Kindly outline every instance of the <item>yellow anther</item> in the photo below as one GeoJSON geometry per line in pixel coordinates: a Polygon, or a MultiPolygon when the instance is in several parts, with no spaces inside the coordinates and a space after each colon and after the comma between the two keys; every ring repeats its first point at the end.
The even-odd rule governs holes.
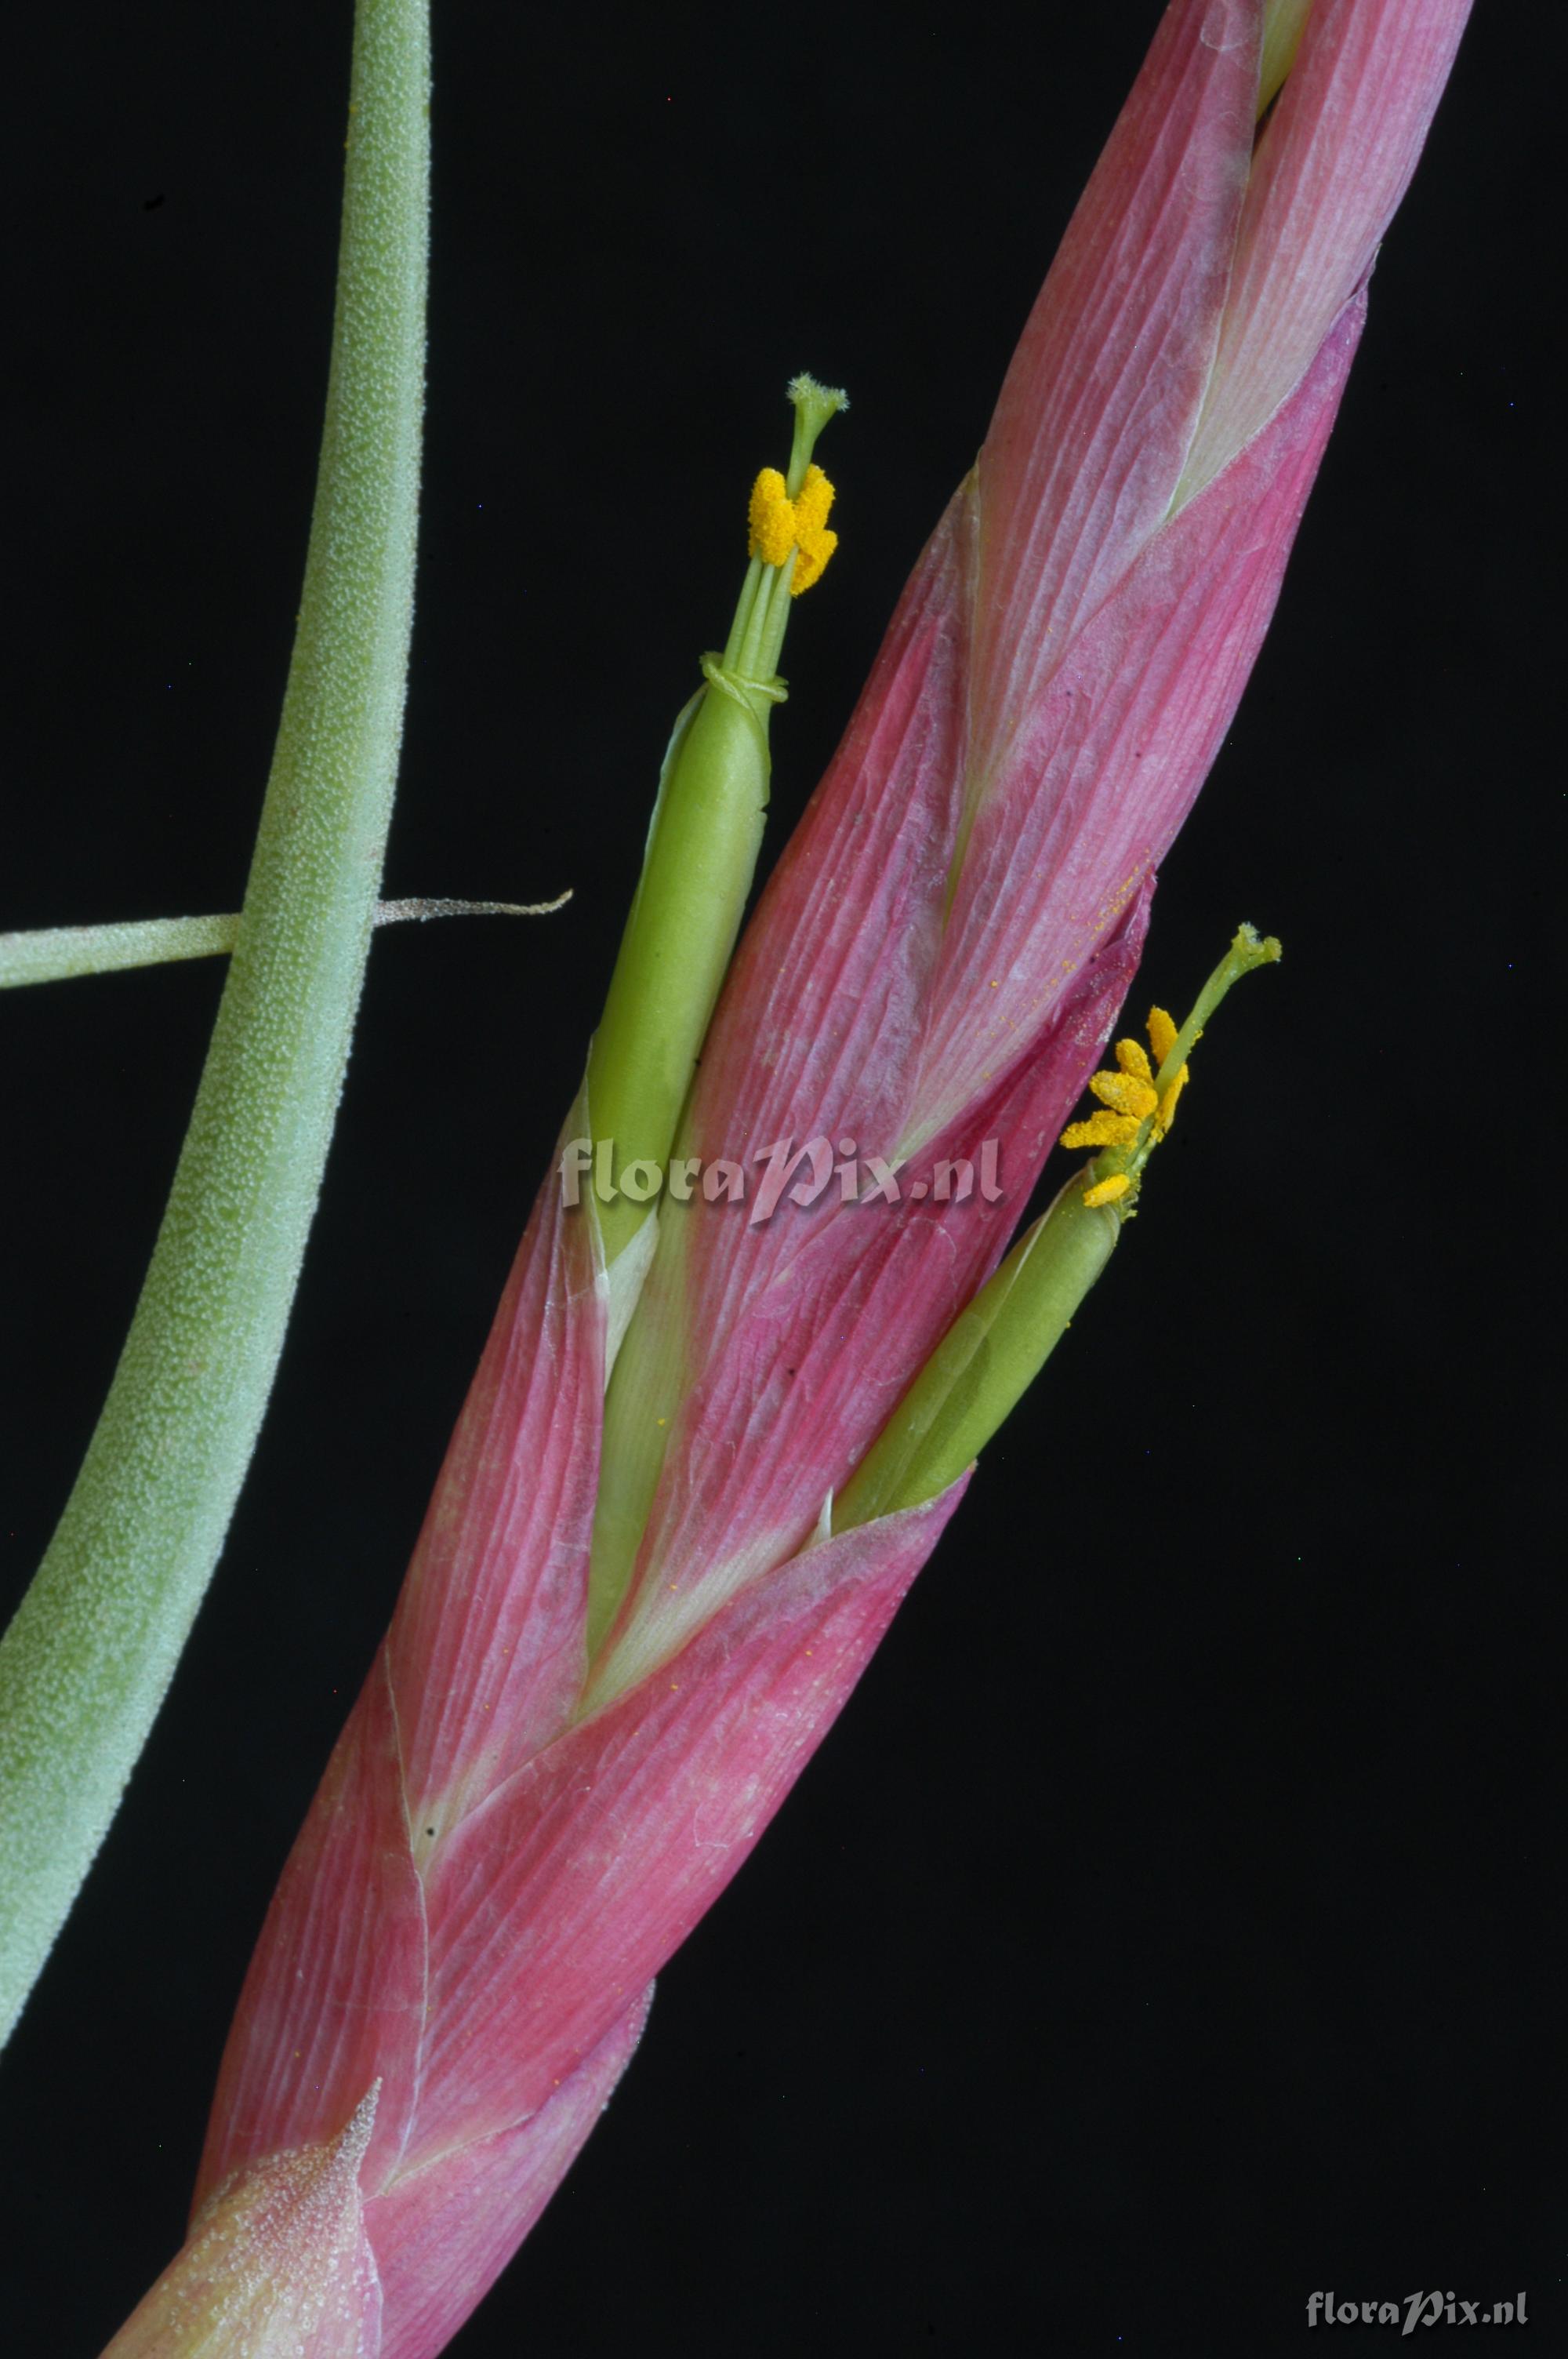
{"type": "Polygon", "coordinates": [[[794,505],[797,557],[791,582],[792,597],[815,584],[838,545],[838,535],[827,527],[827,520],[835,495],[834,487],[820,467],[814,463],[808,466],[794,505]]]}
{"type": "Polygon", "coordinates": [[[1190,1067],[1184,1063],[1175,1078],[1162,1096],[1156,1114],[1156,1125],[1162,1136],[1170,1130],[1180,1096],[1189,1078],[1190,1067]]]}
{"type": "Polygon", "coordinates": [[[1179,1029],[1168,1012],[1157,1006],[1151,1009],[1148,1020],[1148,1030],[1156,1067],[1162,1065],[1175,1045],[1179,1029]]]}
{"type": "Polygon", "coordinates": [[[773,566],[782,566],[787,560],[795,539],[795,509],[787,497],[784,476],[775,468],[763,468],[755,479],[751,495],[749,519],[749,555],[773,566]]]}
{"type": "Polygon", "coordinates": [[[1093,1094],[1115,1112],[1141,1119],[1156,1111],[1159,1102],[1156,1093],[1150,1083],[1126,1072],[1112,1072],[1101,1071],[1090,1076],[1088,1086],[1093,1094]]]}
{"type": "Polygon", "coordinates": [[[1130,1145],[1136,1141],[1141,1125],[1138,1116],[1098,1110],[1087,1119],[1071,1125],[1062,1135],[1060,1144],[1069,1149],[1130,1145]]]}
{"type": "Polygon", "coordinates": [[[838,546],[838,537],[835,532],[826,529],[814,535],[809,543],[803,539],[797,543],[798,554],[791,586],[791,596],[797,596],[817,581],[838,546]]]}
{"type": "Polygon", "coordinates": [[[1190,1074],[1185,1052],[1203,1037],[1203,1024],[1238,976],[1281,957],[1280,943],[1245,926],[1238,930],[1228,953],[1206,982],[1185,1027],[1179,1028],[1169,1012],[1157,1005],[1149,1010],[1147,1027],[1151,1053],[1131,1038],[1115,1043],[1115,1070],[1102,1070],[1089,1076],[1088,1088],[1100,1108],[1065,1128],[1060,1143],[1070,1149],[1088,1147],[1101,1151],[1084,1177],[1088,1183],[1081,1201],[1089,1209],[1114,1203],[1138,1189],[1148,1156],[1169,1132],[1190,1074]]]}
{"type": "Polygon", "coordinates": [[[834,487],[818,465],[809,465],[795,501],[788,498],[784,474],[774,468],[762,469],[752,486],[749,517],[749,555],[769,565],[782,568],[794,549],[797,553],[790,584],[792,597],[811,586],[820,576],[838,544],[838,537],[825,523],[834,499],[834,487]]]}
{"type": "Polygon", "coordinates": [[[797,540],[804,543],[808,535],[818,534],[825,528],[835,494],[834,487],[821,468],[814,462],[807,467],[800,491],[794,503],[797,540]]]}

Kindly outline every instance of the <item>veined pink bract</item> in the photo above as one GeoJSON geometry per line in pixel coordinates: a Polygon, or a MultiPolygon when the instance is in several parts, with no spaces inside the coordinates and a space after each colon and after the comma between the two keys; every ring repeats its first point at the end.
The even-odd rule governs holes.
{"type": "MultiPolygon", "coordinates": [[[[849,732],[742,943],[709,1036],[682,1145],[702,1158],[756,1156],[781,1141],[851,1137],[899,1173],[901,1201],[788,1203],[757,1224],[719,1206],[668,1207],[605,1400],[611,1294],[589,1214],[546,1184],[444,1469],[390,1634],[346,1729],[270,1911],[225,2058],[198,2199],[244,2220],[277,2178],[330,2177],[360,2124],[352,2206],[320,2211],[337,2276],[278,2242],[283,2284],[332,2282],[308,2349],[423,2359],[442,2348],[536,2216],[634,2046],[650,1980],[740,1864],[847,1695],[962,1492],[838,1535],[824,1514],[914,1373],[994,1266],[1138,965],[1154,871],[1203,782],[1259,647],[1362,325],[1369,261],[1417,157],[1467,12],[1464,0],[1318,0],[1291,74],[1254,144],[1265,14],[1260,0],[1180,0],[1168,13],[1028,325],[983,451],[918,565],[849,732]],[[934,1174],[990,1136],[1004,1142],[1005,1204],[941,1203],[934,1174]],[[590,1646],[589,1559],[602,1591],[590,1646]]],[[[211,2255],[200,2212],[190,2244],[114,2348],[192,2350],[191,2254],[211,2255]]]]}

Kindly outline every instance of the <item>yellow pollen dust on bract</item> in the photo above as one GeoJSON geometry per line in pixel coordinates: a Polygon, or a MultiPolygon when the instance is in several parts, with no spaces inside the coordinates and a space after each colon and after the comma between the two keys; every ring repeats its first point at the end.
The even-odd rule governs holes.
{"type": "Polygon", "coordinates": [[[838,535],[827,527],[827,519],[834,496],[834,486],[816,463],[809,465],[795,500],[789,499],[784,477],[777,468],[762,468],[752,485],[749,515],[749,555],[769,565],[782,568],[793,550],[797,554],[790,586],[793,597],[816,582],[838,545],[838,535]]]}

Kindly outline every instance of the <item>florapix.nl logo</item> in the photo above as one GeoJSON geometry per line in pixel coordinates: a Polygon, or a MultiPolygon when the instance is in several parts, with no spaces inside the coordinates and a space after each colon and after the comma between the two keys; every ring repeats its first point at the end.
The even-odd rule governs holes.
{"type": "Polygon", "coordinates": [[[1453,2291],[1432,2290],[1412,2292],[1400,2299],[1362,2300],[1337,2298],[1334,2292],[1314,2291],[1306,2304],[1308,2327],[1377,2324],[1398,2327],[1402,2337],[1411,2335],[1417,2327],[1429,2328],[1439,2325],[1476,2326],[1529,2324],[1526,2291],[1485,2303],[1458,2299],[1453,2291]]]}
{"type": "Polygon", "coordinates": [[[676,1201],[748,1207],[748,1225],[767,1222],[785,1200],[806,1209],[820,1201],[837,1182],[838,1201],[848,1205],[930,1201],[940,1205],[975,1201],[991,1204],[1002,1199],[1000,1141],[981,1140],[974,1156],[937,1158],[928,1175],[902,1180],[899,1169],[878,1154],[861,1152],[854,1137],[817,1136],[796,1147],[792,1137],[782,1138],[745,1158],[673,1157],[665,1166],[641,1157],[618,1166],[612,1139],[575,1138],[564,1146],[558,1165],[564,1205],[571,1209],[582,1203],[585,1181],[598,1201],[608,1204],[620,1194],[637,1203],[651,1202],[665,1192],[676,1201]]]}

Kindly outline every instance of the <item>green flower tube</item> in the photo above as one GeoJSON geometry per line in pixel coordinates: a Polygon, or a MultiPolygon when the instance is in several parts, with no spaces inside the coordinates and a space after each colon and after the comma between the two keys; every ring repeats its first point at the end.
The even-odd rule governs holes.
{"type": "Polygon", "coordinates": [[[1048,1212],[1026,1232],[980,1293],[957,1317],[832,1507],[832,1528],[836,1533],[933,1499],[966,1472],[1037,1375],[1114,1251],[1125,1218],[1115,1206],[1086,1206],[1080,1178],[1074,1177],[1048,1212]]]}
{"type": "Polygon", "coordinates": [[[834,1532],[933,1500],[970,1466],[1033,1381],[1108,1263],[1127,1221],[1133,1217],[1142,1171],[1153,1149],[1167,1135],[1188,1075],[1187,1056],[1215,1008],[1239,976],[1281,957],[1281,943],[1243,925],[1180,1029],[1162,1007],[1152,1010],[1148,1027],[1158,1067],[1138,1040],[1118,1042],[1115,1071],[1094,1074],[1088,1086],[1100,1103],[1096,1112],[1064,1133],[1064,1145],[1101,1148],[1094,1163],[1065,1184],[1046,1213],[1027,1230],[984,1288],[957,1317],[832,1506],[834,1532]]]}
{"type": "Polygon", "coordinates": [[[763,469],[751,495],[751,562],[725,650],[703,658],[704,684],[678,717],[665,755],[642,873],[588,1064],[588,1103],[596,1156],[595,1199],[607,1264],[617,1260],[646,1217],[647,1202],[625,1192],[622,1183],[629,1164],[665,1165],[743,914],[762,843],[769,786],[768,723],[773,706],[787,693],[777,671],[792,600],[818,578],[838,539],[826,525],[833,487],[811,462],[816,437],[846,397],[802,375],[788,388],[796,415],[789,472],[763,469]]]}

